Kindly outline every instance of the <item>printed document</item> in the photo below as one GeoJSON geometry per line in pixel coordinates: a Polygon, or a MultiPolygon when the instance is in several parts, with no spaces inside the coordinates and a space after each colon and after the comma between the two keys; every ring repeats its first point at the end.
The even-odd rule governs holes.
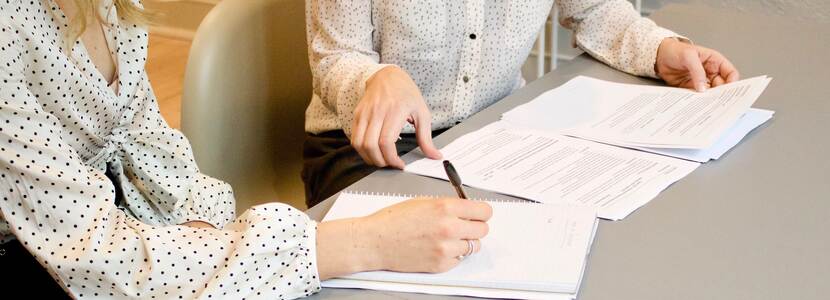
{"type": "MultiPolygon", "coordinates": [[[[599,217],[612,220],[620,220],[652,199],[671,184],[684,177],[698,167],[699,163],[609,145],[543,131],[520,127],[501,120],[479,130],[462,136],[440,150],[445,158],[452,162],[465,185],[545,203],[560,203],[596,207],[599,217]]],[[[423,158],[404,167],[406,172],[447,180],[442,161],[423,158]]]]}
{"type": "Polygon", "coordinates": [[[622,146],[671,149],[707,149],[715,145],[727,130],[733,127],[749,109],[770,82],[771,78],[763,76],[751,78],[716,87],[700,93],[688,89],[615,83],[583,76],[579,76],[560,87],[547,92],[531,102],[517,107],[503,115],[503,120],[533,128],[556,128],[557,132],[590,140],[622,146]]]}

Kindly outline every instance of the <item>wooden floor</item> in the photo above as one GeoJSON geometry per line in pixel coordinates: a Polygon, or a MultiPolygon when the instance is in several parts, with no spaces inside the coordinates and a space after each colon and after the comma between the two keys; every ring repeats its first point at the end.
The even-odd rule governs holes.
{"type": "Polygon", "coordinates": [[[189,50],[191,43],[188,41],[155,36],[151,34],[149,39],[148,58],[146,67],[150,81],[159,104],[161,113],[171,127],[180,129],[181,119],[181,101],[183,81],[189,50]]]}

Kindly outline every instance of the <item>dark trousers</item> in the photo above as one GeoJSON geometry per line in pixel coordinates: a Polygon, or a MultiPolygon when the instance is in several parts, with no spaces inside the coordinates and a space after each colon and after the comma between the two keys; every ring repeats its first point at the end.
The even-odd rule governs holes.
{"type": "MultiPolygon", "coordinates": [[[[367,165],[351,145],[349,139],[342,130],[337,130],[316,134],[307,133],[304,143],[303,155],[304,161],[302,175],[305,187],[306,203],[310,208],[378,169],[377,167],[367,165]]],[[[401,134],[402,139],[396,142],[398,155],[403,155],[418,147],[417,142],[414,134],[401,134]]],[[[435,136],[445,131],[446,129],[435,130],[431,135],[435,136]]]]}
{"type": "Polygon", "coordinates": [[[62,288],[24,247],[19,241],[15,240],[0,245],[0,287],[3,287],[3,293],[9,293],[25,295],[25,298],[36,299],[71,299],[68,294],[64,292],[62,288]]]}

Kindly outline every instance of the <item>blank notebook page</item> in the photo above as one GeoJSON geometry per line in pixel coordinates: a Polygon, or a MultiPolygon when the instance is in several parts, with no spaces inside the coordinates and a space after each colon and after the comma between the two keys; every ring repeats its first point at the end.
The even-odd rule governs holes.
{"type": "MultiPolygon", "coordinates": [[[[484,200],[493,206],[493,216],[488,222],[490,233],[483,239],[481,251],[465,259],[456,267],[447,272],[438,274],[414,273],[403,273],[383,271],[363,272],[344,277],[350,279],[449,286],[472,287],[566,293],[575,293],[579,285],[596,226],[596,212],[593,208],[524,202],[504,202],[484,200]]],[[[323,221],[368,215],[382,208],[412,198],[407,196],[342,192],[323,221]]]]}

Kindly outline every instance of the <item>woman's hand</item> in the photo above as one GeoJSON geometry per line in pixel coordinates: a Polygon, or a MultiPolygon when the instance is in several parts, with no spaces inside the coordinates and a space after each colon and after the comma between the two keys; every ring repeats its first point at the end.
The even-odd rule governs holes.
{"type": "Polygon", "coordinates": [[[485,202],[451,198],[416,198],[387,207],[367,217],[337,220],[320,224],[318,228],[317,248],[318,268],[321,279],[325,279],[361,271],[378,270],[387,270],[405,272],[445,272],[460,263],[458,256],[466,254],[469,246],[467,240],[474,240],[473,252],[477,252],[481,246],[480,241],[489,231],[486,221],[492,216],[492,208],[485,202]]]}
{"type": "Polygon", "coordinates": [[[403,202],[383,209],[366,218],[365,229],[372,234],[371,242],[379,251],[383,269],[405,272],[445,272],[459,263],[458,256],[463,255],[469,251],[469,243],[465,240],[474,240],[474,253],[480,249],[480,240],[490,231],[486,222],[492,215],[492,208],[485,202],[451,198],[422,198],[403,202]]]}
{"type": "Polygon", "coordinates": [[[396,147],[396,143],[404,125],[408,122],[415,126],[417,143],[421,148],[426,157],[437,159],[441,158],[441,154],[432,142],[431,114],[416,84],[404,70],[394,66],[389,66],[378,71],[367,81],[365,93],[355,108],[350,139],[352,145],[367,164],[379,167],[391,166],[396,168],[403,169],[405,164],[398,154],[396,147]]]}
{"type": "Polygon", "coordinates": [[[664,80],[669,85],[693,89],[702,92],[709,88],[736,81],[740,78],[739,73],[729,60],[717,51],[683,42],[673,38],[668,38],[663,40],[659,46],[655,66],[655,70],[658,76],[664,80]]]}

